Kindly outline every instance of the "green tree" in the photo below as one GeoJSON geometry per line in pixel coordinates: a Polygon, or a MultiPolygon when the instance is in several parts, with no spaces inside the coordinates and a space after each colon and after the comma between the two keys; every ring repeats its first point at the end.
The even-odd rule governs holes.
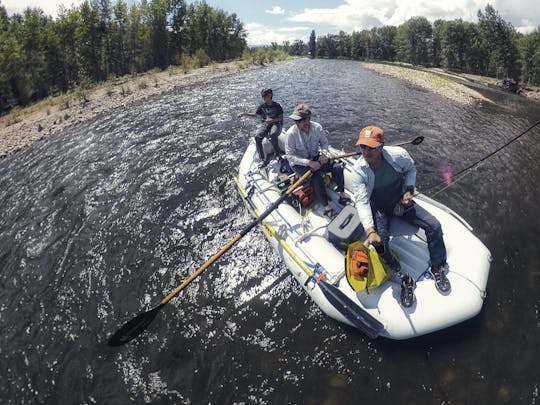
{"type": "Polygon", "coordinates": [[[431,57],[432,31],[432,27],[428,20],[424,17],[413,17],[398,27],[395,39],[396,50],[398,59],[416,65],[427,65],[431,64],[431,57]]]}
{"type": "Polygon", "coordinates": [[[16,75],[17,79],[17,91],[20,100],[25,104],[31,100],[35,100],[43,97],[47,95],[50,82],[50,76],[47,64],[46,49],[46,32],[50,21],[49,17],[45,16],[42,10],[37,8],[26,8],[23,13],[23,17],[19,26],[15,29],[17,40],[22,47],[22,60],[19,66],[19,71],[16,75]]]}
{"type": "Polygon", "coordinates": [[[310,56],[311,58],[315,58],[317,56],[316,47],[316,35],[314,30],[312,30],[309,40],[309,50],[310,56]]]}
{"type": "Polygon", "coordinates": [[[516,33],[512,25],[501,18],[496,10],[489,4],[485,8],[484,12],[478,11],[479,26],[483,41],[483,48],[487,51],[488,57],[487,69],[485,74],[498,77],[509,77],[518,80],[519,78],[518,55],[516,33]]]}
{"type": "Polygon", "coordinates": [[[360,40],[363,52],[362,58],[363,56],[363,58],[368,60],[373,58],[373,52],[372,35],[370,31],[368,30],[362,30],[360,33],[360,40]]]}
{"type": "Polygon", "coordinates": [[[79,33],[79,28],[82,24],[82,18],[79,10],[75,9],[65,10],[67,9],[61,9],[59,17],[53,27],[54,34],[52,34],[58,42],[57,43],[59,66],[60,71],[56,81],[58,88],[63,91],[67,91],[72,86],[79,81],[79,74],[83,69],[81,65],[81,52],[83,39],[79,33]]]}
{"type": "Polygon", "coordinates": [[[128,56],[127,61],[130,73],[135,73],[144,71],[151,68],[152,64],[151,45],[151,37],[150,28],[147,22],[148,7],[146,3],[138,5],[134,4],[129,10],[128,16],[127,39],[128,37],[127,52],[128,56]]]}
{"type": "Polygon", "coordinates": [[[362,45],[362,40],[361,33],[359,32],[354,31],[351,35],[351,58],[355,60],[358,60],[364,57],[365,51],[364,47],[362,45]]]}
{"type": "Polygon", "coordinates": [[[128,26],[129,22],[128,17],[128,10],[126,2],[123,0],[117,0],[116,4],[113,7],[113,16],[110,27],[110,49],[111,69],[111,73],[115,75],[123,75],[129,73],[129,51],[128,26]]]}
{"type": "Polygon", "coordinates": [[[396,53],[393,45],[394,43],[397,31],[397,28],[393,26],[383,26],[383,27],[376,29],[377,43],[377,51],[375,57],[382,60],[392,61],[395,59],[396,53]]]}
{"type": "Polygon", "coordinates": [[[102,81],[106,78],[102,70],[102,50],[101,46],[102,40],[99,11],[95,3],[92,4],[85,0],[80,7],[80,12],[81,20],[78,26],[75,34],[77,43],[79,46],[80,64],[79,81],[86,79],[96,82],[102,81]]]}
{"type": "Polygon", "coordinates": [[[520,62],[522,69],[522,81],[531,85],[536,85],[540,84],[540,30],[538,29],[534,32],[523,36],[519,39],[518,43],[520,58],[520,62]]]}
{"type": "Polygon", "coordinates": [[[168,48],[169,42],[168,38],[167,15],[168,9],[169,7],[168,0],[152,0],[149,6],[148,21],[150,27],[151,37],[152,61],[152,67],[157,67],[164,70],[168,65],[169,57],[168,48]]]}
{"type": "Polygon", "coordinates": [[[469,40],[464,22],[460,19],[452,21],[444,22],[439,26],[440,44],[440,62],[443,67],[452,69],[467,70],[467,55],[469,51],[469,40]]]}
{"type": "Polygon", "coordinates": [[[345,33],[344,31],[340,31],[336,39],[336,43],[337,49],[336,48],[337,56],[340,58],[350,58],[351,56],[350,47],[351,49],[350,40],[350,36],[345,33]]]}
{"type": "Polygon", "coordinates": [[[307,54],[309,49],[307,44],[306,44],[301,40],[295,40],[291,46],[290,50],[290,54],[296,56],[308,55],[307,54]]]}
{"type": "Polygon", "coordinates": [[[338,45],[337,36],[332,34],[328,34],[323,36],[319,36],[317,40],[317,47],[318,53],[321,57],[326,58],[334,59],[338,57],[337,49],[338,45]]]}
{"type": "Polygon", "coordinates": [[[170,62],[173,64],[179,64],[181,59],[183,43],[183,33],[182,33],[186,20],[187,8],[185,0],[171,0],[169,9],[170,19],[170,62]]]}
{"type": "Polygon", "coordinates": [[[4,7],[0,4],[0,111],[5,111],[15,104],[17,98],[15,86],[16,77],[19,65],[22,61],[22,50],[20,45],[11,31],[11,22],[4,7]]]}

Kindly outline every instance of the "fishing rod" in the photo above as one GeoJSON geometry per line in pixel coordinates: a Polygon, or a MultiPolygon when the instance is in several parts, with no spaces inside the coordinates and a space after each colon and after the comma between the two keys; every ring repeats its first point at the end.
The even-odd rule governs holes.
{"type": "Polygon", "coordinates": [[[444,186],[444,187],[429,196],[434,197],[447,189],[452,185],[456,183],[466,176],[470,170],[477,166],[517,140],[539,125],[540,121],[539,121],[503,145],[481,159],[461,170],[454,175],[454,180],[448,184],[445,180],[429,188],[423,193],[426,194],[430,191],[439,187],[444,186]]]}

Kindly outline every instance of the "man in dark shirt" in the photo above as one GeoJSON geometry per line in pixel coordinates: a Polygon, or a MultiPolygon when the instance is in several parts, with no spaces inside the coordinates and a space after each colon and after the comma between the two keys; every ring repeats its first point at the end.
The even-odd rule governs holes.
{"type": "Polygon", "coordinates": [[[283,120],[283,110],[280,104],[274,101],[273,100],[273,93],[272,89],[264,89],[260,92],[264,102],[260,104],[255,113],[250,113],[242,112],[238,114],[239,118],[246,116],[253,117],[257,117],[261,119],[262,123],[257,129],[255,135],[256,146],[260,161],[259,162],[260,169],[268,164],[265,156],[262,144],[264,138],[269,136],[276,156],[278,160],[281,158],[279,149],[278,138],[282,130],[283,120]]]}

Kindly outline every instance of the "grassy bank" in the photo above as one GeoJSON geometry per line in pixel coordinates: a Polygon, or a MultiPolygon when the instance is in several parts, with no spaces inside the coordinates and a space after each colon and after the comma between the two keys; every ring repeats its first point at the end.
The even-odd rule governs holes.
{"type": "Polygon", "coordinates": [[[119,77],[97,84],[83,83],[67,93],[45,99],[24,108],[15,108],[7,115],[0,117],[0,158],[6,157],[39,140],[92,118],[101,113],[120,107],[125,107],[136,101],[168,91],[174,88],[202,82],[245,69],[252,69],[289,58],[286,54],[271,50],[246,51],[241,60],[223,63],[212,63],[201,55],[185,56],[180,66],[175,66],[163,71],[154,70],[143,74],[119,77]]]}

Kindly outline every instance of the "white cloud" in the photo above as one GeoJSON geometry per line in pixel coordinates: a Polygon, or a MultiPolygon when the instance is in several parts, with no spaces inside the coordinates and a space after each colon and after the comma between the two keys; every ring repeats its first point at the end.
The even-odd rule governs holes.
{"type": "Polygon", "coordinates": [[[285,10],[278,6],[274,6],[271,10],[265,10],[266,13],[276,15],[283,15],[285,14],[285,10]]]}
{"type": "Polygon", "coordinates": [[[307,22],[330,27],[334,29],[349,32],[386,25],[398,26],[412,17],[423,16],[432,22],[438,19],[451,20],[460,18],[466,21],[477,22],[477,10],[484,10],[488,3],[492,4],[504,20],[511,22],[514,26],[525,27],[540,25],[540,9],[537,5],[537,0],[455,0],[451,2],[440,2],[440,0],[380,0],[375,3],[370,0],[345,0],[344,3],[334,8],[305,9],[288,19],[297,23],[307,22]],[[529,23],[524,23],[523,18],[529,18],[529,23]]]}
{"type": "Polygon", "coordinates": [[[348,32],[361,29],[369,29],[377,26],[390,25],[398,26],[413,16],[425,16],[428,20],[433,21],[439,18],[449,20],[456,18],[468,20],[476,16],[476,12],[481,6],[482,1],[476,0],[469,1],[465,0],[457,0],[449,4],[443,5],[437,0],[411,0],[407,1],[389,0],[381,0],[374,3],[369,0],[347,0],[336,8],[305,9],[300,13],[289,19],[295,22],[313,22],[330,26],[337,30],[348,32]]]}
{"type": "Polygon", "coordinates": [[[295,40],[301,40],[306,42],[311,29],[306,27],[299,26],[287,27],[282,27],[275,29],[271,29],[264,25],[257,23],[249,23],[245,25],[246,32],[248,33],[247,42],[249,46],[255,46],[268,45],[274,42],[281,45],[282,43],[287,41],[292,42],[295,40]]]}
{"type": "Polygon", "coordinates": [[[517,31],[523,34],[528,34],[533,32],[536,30],[540,30],[540,28],[539,26],[529,25],[525,25],[527,26],[523,26],[515,27],[516,31],[517,31]]]}
{"type": "MultiPolygon", "coordinates": [[[[345,0],[337,6],[332,8],[305,8],[294,13],[288,12],[289,16],[283,19],[279,25],[265,26],[260,24],[251,28],[250,24],[246,25],[248,45],[252,46],[268,44],[275,41],[280,44],[285,41],[293,41],[297,39],[307,41],[312,28],[319,35],[341,31],[349,33],[386,25],[399,26],[409,19],[416,16],[424,16],[431,22],[440,19],[447,21],[460,18],[465,21],[478,22],[477,10],[484,10],[487,4],[491,4],[503,19],[511,23],[519,32],[528,33],[540,26],[540,7],[537,7],[537,0],[455,0],[451,2],[442,2],[438,0],[379,0],[375,3],[371,0],[345,0]],[[284,28],[279,27],[287,27],[287,23],[292,23],[296,27],[284,28]]],[[[276,10],[280,7],[275,7],[271,10],[276,10]]]]}
{"type": "Polygon", "coordinates": [[[82,3],[82,0],[25,0],[24,2],[20,0],[2,0],[2,4],[6,9],[9,15],[16,13],[22,14],[25,9],[29,7],[32,8],[39,8],[43,10],[45,15],[49,15],[55,18],[59,15],[60,7],[62,4],[66,9],[70,9],[73,5],[77,6],[82,3]]]}

